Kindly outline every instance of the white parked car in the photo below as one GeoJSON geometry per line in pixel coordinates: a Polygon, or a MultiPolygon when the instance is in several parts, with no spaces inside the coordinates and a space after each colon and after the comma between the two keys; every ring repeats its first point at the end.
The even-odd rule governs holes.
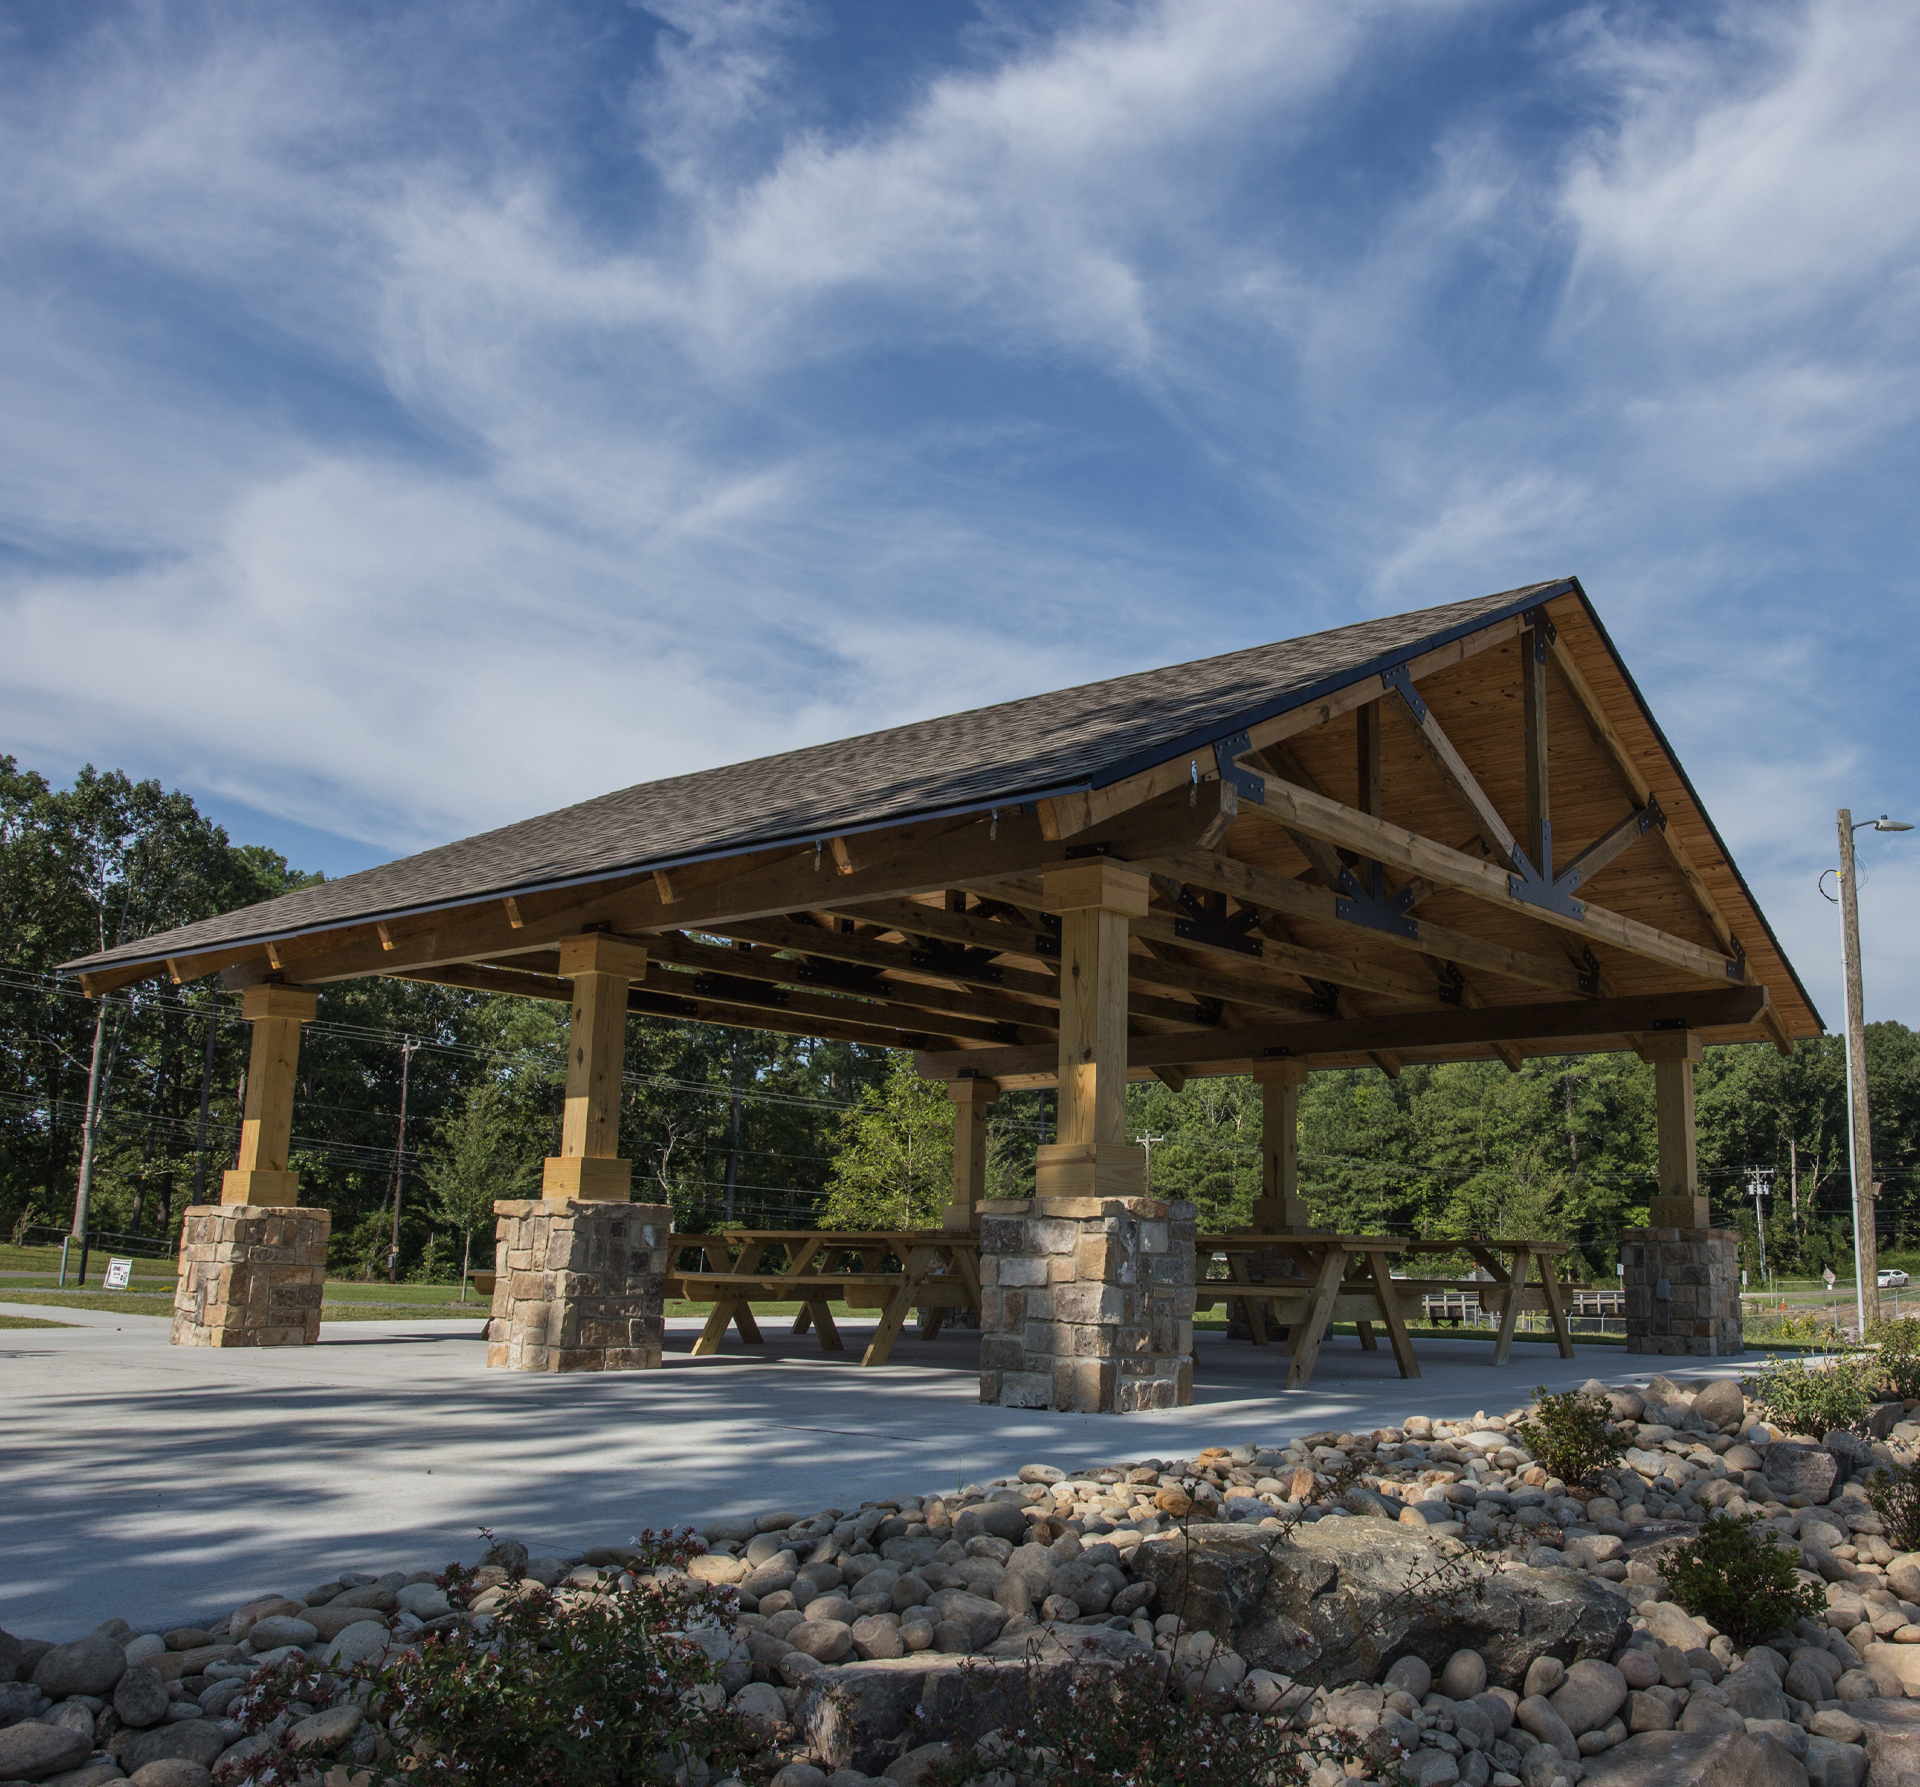
{"type": "Polygon", "coordinates": [[[1879,1289],[1905,1287],[1911,1282],[1909,1276],[1905,1271],[1895,1268],[1886,1268],[1879,1271],[1877,1281],[1879,1289]]]}

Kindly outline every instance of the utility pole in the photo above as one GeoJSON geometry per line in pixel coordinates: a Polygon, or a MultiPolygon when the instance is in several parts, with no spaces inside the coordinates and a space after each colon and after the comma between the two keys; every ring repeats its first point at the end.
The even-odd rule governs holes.
{"type": "Polygon", "coordinates": [[[199,1104],[196,1144],[196,1155],[191,1203],[197,1205],[204,1203],[207,1169],[207,1153],[211,1082],[219,1017],[219,1008],[216,1002],[209,1009],[199,1104]]]}
{"type": "Polygon", "coordinates": [[[417,1046],[408,1038],[403,1038],[402,1053],[403,1074],[395,1153],[392,1204],[393,1208],[389,1263],[389,1283],[397,1282],[397,1272],[402,1186],[404,1170],[404,1152],[411,1056],[417,1046]]]}
{"type": "Polygon", "coordinates": [[[1771,1170],[1757,1167],[1749,1168],[1750,1175],[1749,1188],[1755,1204],[1756,1218],[1756,1233],[1758,1248],[1758,1268],[1763,1284],[1766,1279],[1766,1259],[1763,1216],[1761,1200],[1767,1189],[1766,1181],[1771,1177],[1771,1170]]]}
{"type": "Polygon", "coordinates": [[[1141,1140],[1145,1153],[1145,1194],[1150,1197],[1152,1184],[1151,1175],[1152,1148],[1154,1144],[1168,1139],[1165,1135],[1155,1135],[1143,1132],[1141,1140]]]}
{"type": "Polygon", "coordinates": [[[1837,810],[1841,860],[1839,876],[1843,925],[1849,1149],[1855,1234],[1857,1309],[1862,1340],[1870,1319],[1879,1320],[1877,1230],[1866,1063],[1854,839],[1855,831],[1868,825],[1881,832],[1912,831],[1910,823],[1892,821],[1884,814],[1874,821],[1852,822],[1849,808],[1837,810]]]}
{"type": "Polygon", "coordinates": [[[730,1065],[729,1144],[726,1161],[724,1195],[724,1218],[729,1225],[735,1221],[742,1108],[741,1100],[743,1055],[737,1033],[732,1044],[732,1056],[730,1065]]]}

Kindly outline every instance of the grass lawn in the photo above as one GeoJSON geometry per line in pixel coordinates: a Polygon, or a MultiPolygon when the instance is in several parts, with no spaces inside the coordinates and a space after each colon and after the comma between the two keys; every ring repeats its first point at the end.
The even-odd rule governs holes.
{"type": "Polygon", "coordinates": [[[49,1320],[9,1315],[0,1315],[0,1330],[57,1328],[72,1327],[76,1325],[49,1320]]]}

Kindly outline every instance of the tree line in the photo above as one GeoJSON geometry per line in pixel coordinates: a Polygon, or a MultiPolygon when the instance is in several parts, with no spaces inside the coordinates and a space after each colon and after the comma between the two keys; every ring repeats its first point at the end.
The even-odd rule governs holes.
{"type": "MultiPolygon", "coordinates": [[[[181,792],[88,767],[66,788],[0,757],[0,1228],[17,1239],[75,1228],[169,1245],[189,1202],[213,1198],[236,1153],[250,1030],[218,982],[143,982],[96,1002],[51,972],[60,961],[317,882],[263,847],[234,843],[181,792]]],[[[448,1278],[490,1230],[492,1200],[533,1190],[541,1157],[557,1152],[565,1057],[565,1006],[389,980],[329,985],[303,1038],[291,1160],[306,1201],[332,1211],[336,1271],[448,1278]]],[[[1302,1091],[1301,1187],[1316,1220],[1343,1229],[1427,1234],[1523,1232],[1573,1240],[1589,1271],[1610,1273],[1614,1237],[1643,1218],[1655,1185],[1652,1069],[1629,1054],[1530,1059],[1517,1074],[1491,1062],[1318,1073],[1302,1091]]],[[[951,1115],[943,1087],[919,1081],[906,1057],[855,1046],[636,1016],[628,1025],[621,1148],[635,1163],[635,1197],[671,1204],[679,1227],[937,1224],[951,1185],[951,1115]]],[[[1696,1079],[1701,1168],[1717,1222],[1743,1229],[1758,1265],[1754,1179],[1769,1266],[1796,1275],[1851,1257],[1842,1044],[1821,1037],[1784,1058],[1763,1044],[1710,1049],[1696,1079]]],[[[1227,1078],[1129,1087],[1129,1134],[1147,1148],[1154,1191],[1195,1201],[1206,1227],[1242,1226],[1260,1183],[1260,1095],[1248,1080],[1227,1078]]],[[[1920,1245],[1920,1036],[1890,1021],[1869,1026],[1867,1047],[1882,1248],[1920,1245]]],[[[989,1189],[1016,1196],[1031,1188],[1034,1147],[1051,1135],[1051,1094],[1012,1093],[995,1105],[990,1124],[989,1189]]]]}

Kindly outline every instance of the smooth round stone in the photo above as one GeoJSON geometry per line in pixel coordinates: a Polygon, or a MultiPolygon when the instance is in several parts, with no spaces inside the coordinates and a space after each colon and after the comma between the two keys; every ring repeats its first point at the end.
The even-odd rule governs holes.
{"type": "Polygon", "coordinates": [[[270,1615],[255,1622],[247,1634],[257,1654],[290,1646],[304,1646],[316,1642],[320,1636],[316,1628],[304,1619],[283,1615],[270,1615]]]}
{"type": "Polygon", "coordinates": [[[173,1702],[165,1684],[154,1669],[143,1664],[135,1664],[128,1669],[116,1685],[112,1701],[113,1709],[123,1725],[137,1729],[145,1729],[164,1721],[173,1702]]]}
{"type": "Polygon", "coordinates": [[[128,1666],[122,1642],[112,1637],[91,1636],[71,1643],[55,1646],[42,1657],[33,1672],[33,1684],[54,1701],[63,1700],[74,1694],[109,1695],[128,1666]]]}
{"type": "Polygon", "coordinates": [[[1560,1660],[1551,1656],[1542,1656],[1535,1659],[1529,1668],[1523,1685],[1522,1698],[1527,1699],[1549,1695],[1560,1687],[1566,1678],[1566,1667],[1560,1660]]]}
{"type": "Polygon", "coordinates": [[[164,1654],[168,1648],[164,1639],[160,1634],[149,1633],[139,1635],[129,1640],[123,1650],[129,1665],[147,1662],[153,1657],[164,1654]]]}
{"type": "Polygon", "coordinates": [[[1646,1651],[1630,1647],[1615,1663],[1631,1690],[1643,1690],[1658,1684],[1661,1679],[1659,1666],[1646,1651]]]}
{"type": "Polygon", "coordinates": [[[1567,1669],[1564,1683],[1550,1695],[1550,1703],[1576,1737],[1605,1728],[1626,1701],[1628,1686],[1621,1671],[1611,1664],[1590,1658],[1578,1660],[1567,1669]]]}
{"type": "Polygon", "coordinates": [[[907,1653],[900,1626],[896,1622],[877,1616],[865,1616],[852,1621],[850,1628],[854,1649],[863,1660],[886,1660],[900,1657],[907,1653]]]}
{"type": "Polygon", "coordinates": [[[1410,1694],[1417,1701],[1423,1699],[1432,1689],[1432,1674],[1429,1666],[1418,1656],[1410,1655],[1398,1659],[1386,1672],[1382,1683],[1390,1690],[1398,1690],[1410,1694]]]}
{"type": "Polygon", "coordinates": [[[185,1758],[165,1758],[146,1763],[129,1778],[132,1787],[210,1787],[211,1773],[204,1764],[185,1758]]]}
{"type": "Polygon", "coordinates": [[[385,1654],[390,1636],[382,1622],[363,1622],[346,1626],[326,1647],[322,1659],[328,1663],[348,1666],[376,1659],[385,1654]]]}
{"type": "Polygon", "coordinates": [[[853,1650],[855,1642],[850,1625],[837,1619],[820,1620],[809,1618],[793,1628],[786,1635],[787,1641],[797,1649],[822,1662],[836,1662],[853,1650]]]}
{"type": "Polygon", "coordinates": [[[1437,1686],[1438,1692],[1455,1701],[1470,1700],[1485,1689],[1487,1682],[1487,1666],[1479,1653],[1469,1648],[1454,1652],[1443,1668],[1437,1686]]]}

